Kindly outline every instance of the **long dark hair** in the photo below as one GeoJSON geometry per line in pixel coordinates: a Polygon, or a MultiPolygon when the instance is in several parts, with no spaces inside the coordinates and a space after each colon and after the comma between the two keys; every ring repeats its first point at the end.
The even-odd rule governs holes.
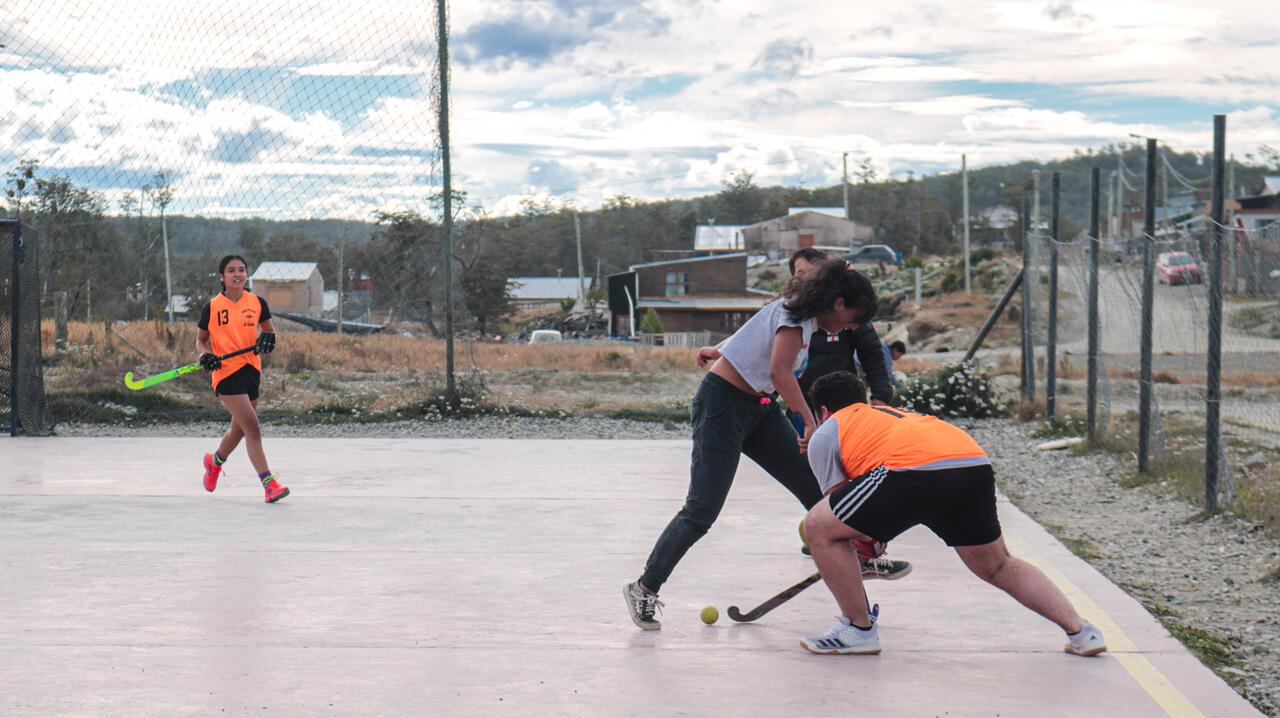
{"type": "Polygon", "coordinates": [[[221,278],[230,262],[236,260],[241,261],[245,266],[247,272],[248,266],[248,262],[241,255],[225,255],[220,261],[218,267],[219,282],[223,291],[225,291],[225,283],[221,278]]]}
{"type": "Polygon", "coordinates": [[[873,319],[877,309],[877,299],[874,288],[866,277],[858,271],[851,269],[841,260],[828,260],[820,263],[816,270],[805,278],[793,277],[783,290],[784,306],[793,319],[800,321],[816,317],[820,314],[833,309],[836,297],[843,298],[846,307],[861,310],[861,321],[865,322],[873,319]]]}

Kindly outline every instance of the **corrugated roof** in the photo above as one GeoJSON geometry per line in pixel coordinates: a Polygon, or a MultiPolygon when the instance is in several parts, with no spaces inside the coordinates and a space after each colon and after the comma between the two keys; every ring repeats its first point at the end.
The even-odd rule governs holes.
{"type": "MultiPolygon", "coordinates": [[[[520,300],[555,299],[576,299],[578,295],[577,277],[514,277],[509,279],[508,283],[513,299],[520,300]]],[[[591,281],[587,277],[584,281],[589,286],[591,281]]]]}
{"type": "Polygon", "coordinates": [[[757,311],[775,298],[759,296],[752,297],[738,296],[736,297],[680,297],[658,298],[642,297],[637,304],[637,309],[688,309],[708,311],[718,310],[741,311],[757,311]]]}
{"type": "Polygon", "coordinates": [[[812,212],[837,217],[842,219],[846,219],[844,207],[792,207],[788,209],[788,216],[804,212],[812,212]]]}
{"type": "Polygon", "coordinates": [[[700,225],[695,228],[694,250],[741,249],[744,247],[744,239],[740,232],[746,225],[700,225]]]}
{"type": "Polygon", "coordinates": [[[715,260],[724,260],[739,257],[746,256],[745,252],[738,253],[686,258],[674,260],[664,260],[646,263],[630,265],[629,269],[634,270],[640,268],[691,262],[697,262],[715,260]]]}
{"type": "Polygon", "coordinates": [[[258,264],[249,281],[263,280],[272,281],[307,281],[313,272],[319,270],[316,262],[295,262],[269,261],[258,264]]]}

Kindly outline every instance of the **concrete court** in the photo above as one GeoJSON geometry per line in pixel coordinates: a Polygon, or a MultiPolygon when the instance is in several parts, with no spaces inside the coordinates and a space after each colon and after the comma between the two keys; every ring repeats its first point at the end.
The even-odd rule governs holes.
{"type": "Polygon", "coordinates": [[[798,550],[795,501],[746,459],[717,528],[695,546],[664,589],[663,631],[643,633],[632,625],[623,606],[622,585],[637,576],[655,537],[678,507],[687,483],[689,444],[683,441],[531,441],[270,439],[268,453],[294,494],[275,506],[265,505],[243,451],[233,456],[216,494],[200,488],[199,457],[214,445],[207,439],[0,439],[0,716],[342,715],[347,716],[805,716],[1052,716],[1257,715],[1256,711],[1186,652],[1139,606],[1005,501],[1000,509],[1013,550],[1048,569],[1088,617],[1106,631],[1111,652],[1090,660],[1063,654],[1061,631],[967,574],[957,558],[926,530],[916,529],[894,542],[890,555],[914,561],[916,572],[901,581],[869,583],[872,599],[881,603],[881,656],[810,656],[797,639],[827,629],[837,609],[821,583],[755,623],[704,626],[697,617],[703,605],[752,607],[814,570],[798,550]]]}

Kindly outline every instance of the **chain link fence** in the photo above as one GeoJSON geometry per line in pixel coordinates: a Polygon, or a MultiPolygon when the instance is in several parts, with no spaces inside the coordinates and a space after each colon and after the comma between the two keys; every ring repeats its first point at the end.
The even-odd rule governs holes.
{"type": "MultiPolygon", "coordinates": [[[[58,421],[129,420],[146,413],[181,420],[204,415],[208,385],[191,377],[145,394],[124,394],[121,377],[163,371],[195,360],[194,324],[203,305],[218,291],[218,258],[234,252],[248,259],[255,289],[272,307],[283,338],[267,383],[318,369],[333,342],[309,337],[341,328],[351,344],[372,331],[442,333],[445,289],[440,177],[438,37],[435,3],[302,4],[271,0],[247,4],[108,5],[85,0],[17,1],[6,5],[6,15],[19,19],[0,52],[0,166],[4,166],[7,214],[40,232],[40,278],[23,288],[24,310],[42,314],[44,365],[52,414],[58,421]]],[[[313,389],[293,408],[339,403],[345,391],[313,389]]],[[[443,376],[443,362],[413,370],[443,376]]],[[[461,230],[460,261],[473,261],[461,230]]],[[[32,433],[50,426],[22,417],[32,433]]]]}

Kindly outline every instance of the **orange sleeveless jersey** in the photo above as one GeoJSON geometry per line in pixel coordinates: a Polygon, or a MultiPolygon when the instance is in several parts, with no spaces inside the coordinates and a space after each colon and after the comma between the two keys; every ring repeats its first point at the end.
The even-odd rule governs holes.
{"type": "MultiPolygon", "coordinates": [[[[234,302],[221,293],[215,296],[207,306],[201,317],[199,328],[209,331],[213,354],[221,356],[255,344],[259,334],[259,324],[272,316],[265,302],[246,290],[238,302],[234,302]]],[[[224,360],[221,367],[212,373],[212,384],[214,388],[224,379],[245,366],[251,366],[261,373],[262,369],[261,356],[255,353],[249,353],[224,360]]]]}
{"type": "Polygon", "coordinates": [[[866,404],[854,404],[831,415],[838,425],[842,463],[849,477],[858,477],[882,466],[894,471],[917,468],[940,462],[987,457],[986,453],[966,432],[935,417],[889,407],[876,407],[866,404]]]}

